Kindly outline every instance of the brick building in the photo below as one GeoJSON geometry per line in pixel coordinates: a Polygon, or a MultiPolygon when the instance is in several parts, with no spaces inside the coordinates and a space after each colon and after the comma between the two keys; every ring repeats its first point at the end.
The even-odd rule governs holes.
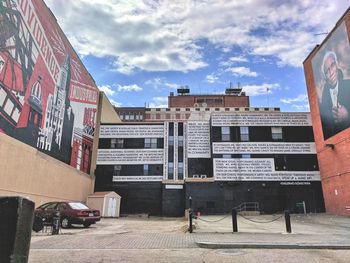
{"type": "Polygon", "coordinates": [[[350,9],[348,9],[338,22],[335,27],[321,44],[317,46],[309,55],[304,62],[304,69],[309,99],[318,160],[319,164],[326,210],[329,213],[341,215],[350,215],[350,128],[350,98],[349,94],[350,86],[350,56],[349,58],[350,50],[349,40],[350,32],[350,9]],[[334,91],[338,94],[332,95],[334,91]]]}

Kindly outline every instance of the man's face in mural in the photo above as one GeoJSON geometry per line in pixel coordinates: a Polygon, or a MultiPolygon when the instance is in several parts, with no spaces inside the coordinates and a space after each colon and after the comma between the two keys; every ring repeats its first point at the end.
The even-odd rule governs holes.
{"type": "Polygon", "coordinates": [[[334,88],[336,85],[338,80],[337,63],[335,57],[331,54],[329,54],[326,59],[324,65],[324,72],[326,77],[326,81],[331,85],[331,88],[334,88]]]}

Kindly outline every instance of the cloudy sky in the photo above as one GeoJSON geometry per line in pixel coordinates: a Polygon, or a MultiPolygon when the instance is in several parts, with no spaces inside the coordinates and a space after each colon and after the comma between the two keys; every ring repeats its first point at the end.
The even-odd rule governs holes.
{"type": "Polygon", "coordinates": [[[251,97],[251,107],[279,107],[284,111],[309,111],[302,62],[316,45],[322,42],[326,33],[331,31],[340,17],[350,5],[350,0],[159,0],[45,0],[85,65],[95,80],[100,89],[104,91],[112,102],[118,106],[135,106],[166,107],[169,92],[176,92],[176,88],[187,85],[194,94],[222,93],[232,83],[233,88],[239,86],[251,97]]]}

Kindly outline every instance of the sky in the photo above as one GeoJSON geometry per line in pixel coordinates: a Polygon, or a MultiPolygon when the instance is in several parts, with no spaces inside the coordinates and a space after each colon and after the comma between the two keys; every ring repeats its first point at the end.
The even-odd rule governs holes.
{"type": "Polygon", "coordinates": [[[192,94],[222,94],[227,87],[241,87],[250,97],[251,107],[280,107],[282,111],[309,111],[305,79],[302,63],[315,46],[321,43],[350,5],[350,0],[167,0],[44,0],[52,11],[69,40],[95,81],[100,90],[104,91],[113,104],[120,107],[167,107],[167,98],[170,92],[176,93],[177,88],[187,85],[192,94]]]}

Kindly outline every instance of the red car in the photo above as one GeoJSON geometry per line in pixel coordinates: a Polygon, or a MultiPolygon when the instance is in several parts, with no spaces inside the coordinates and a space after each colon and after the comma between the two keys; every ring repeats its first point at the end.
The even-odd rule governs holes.
{"type": "Polygon", "coordinates": [[[88,208],[87,206],[81,203],[77,202],[50,202],[42,205],[35,209],[35,217],[41,217],[45,225],[46,224],[52,224],[53,218],[58,211],[60,215],[61,228],[67,228],[71,226],[71,224],[81,224],[86,228],[100,220],[100,211],[88,208]]]}

